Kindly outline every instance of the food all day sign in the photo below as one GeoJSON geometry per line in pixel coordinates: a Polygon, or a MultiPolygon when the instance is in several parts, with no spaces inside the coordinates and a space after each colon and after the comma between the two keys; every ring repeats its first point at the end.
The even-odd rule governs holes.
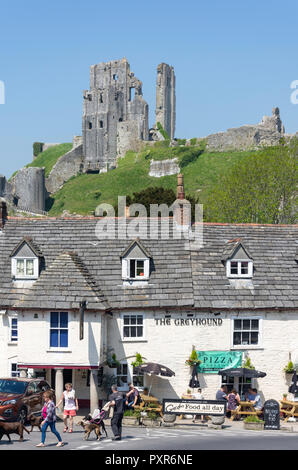
{"type": "Polygon", "coordinates": [[[226,407],[226,401],[210,400],[193,400],[189,399],[185,400],[181,399],[163,399],[163,413],[170,414],[195,414],[205,414],[210,415],[221,416],[225,415],[226,407]]]}
{"type": "Polygon", "coordinates": [[[234,368],[241,367],[242,363],[242,351],[197,351],[198,357],[202,361],[199,365],[197,369],[198,373],[218,373],[219,370],[227,368],[234,368]]]}

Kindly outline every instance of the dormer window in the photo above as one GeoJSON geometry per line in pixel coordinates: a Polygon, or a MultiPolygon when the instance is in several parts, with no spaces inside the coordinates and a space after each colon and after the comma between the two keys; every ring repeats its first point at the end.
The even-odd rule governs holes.
{"type": "Polygon", "coordinates": [[[251,256],[241,240],[242,239],[234,239],[227,242],[223,255],[222,260],[226,267],[226,273],[227,277],[232,278],[253,278],[253,260],[251,256]]]}
{"type": "Polygon", "coordinates": [[[30,238],[24,238],[16,247],[11,254],[11,261],[12,277],[16,280],[34,280],[38,278],[39,274],[39,263],[41,256],[41,254],[30,238]]]}
{"type": "Polygon", "coordinates": [[[228,260],[227,263],[227,276],[230,277],[244,278],[248,278],[252,277],[253,273],[253,262],[250,260],[228,260]]]}
{"type": "Polygon", "coordinates": [[[122,262],[122,276],[123,280],[134,281],[144,281],[149,279],[150,273],[150,262],[151,256],[147,249],[142,245],[139,239],[137,239],[131,243],[121,256],[122,262]]]}
{"type": "Polygon", "coordinates": [[[129,266],[129,277],[133,279],[144,278],[145,274],[145,266],[146,260],[140,260],[130,259],[129,266]]]}

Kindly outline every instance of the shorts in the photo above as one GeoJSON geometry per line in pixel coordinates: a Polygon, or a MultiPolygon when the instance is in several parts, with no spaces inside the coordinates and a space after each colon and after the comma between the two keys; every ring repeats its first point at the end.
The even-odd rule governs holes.
{"type": "Polygon", "coordinates": [[[64,416],[76,416],[76,410],[65,410],[64,408],[64,416]]]}

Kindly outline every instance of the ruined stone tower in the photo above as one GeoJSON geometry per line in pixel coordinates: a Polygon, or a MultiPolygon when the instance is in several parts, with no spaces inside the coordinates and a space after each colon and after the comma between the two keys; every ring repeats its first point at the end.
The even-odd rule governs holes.
{"type": "Polygon", "coordinates": [[[175,83],[175,77],[174,68],[164,63],[160,63],[157,68],[156,97],[156,123],[160,123],[171,139],[173,139],[175,134],[176,114],[176,106],[175,83]]]}
{"type": "Polygon", "coordinates": [[[90,69],[90,91],[84,91],[83,121],[82,125],[83,139],[84,171],[105,171],[116,166],[117,156],[121,156],[124,148],[132,146],[131,140],[149,140],[148,117],[148,105],[142,96],[142,82],[134,76],[126,59],[93,65],[90,69]],[[121,151],[116,147],[119,140],[122,145],[121,151]],[[127,142],[123,143],[126,137],[127,142]]]}

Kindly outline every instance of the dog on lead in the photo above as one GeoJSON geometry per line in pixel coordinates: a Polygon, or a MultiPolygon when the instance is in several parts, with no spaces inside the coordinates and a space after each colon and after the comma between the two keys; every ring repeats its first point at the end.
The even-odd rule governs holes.
{"type": "Polygon", "coordinates": [[[34,427],[34,426],[38,427],[41,432],[41,423],[43,420],[44,419],[40,416],[36,416],[32,413],[30,414],[29,414],[27,418],[31,426],[31,428],[30,432],[32,432],[34,427]]]}
{"type": "Polygon", "coordinates": [[[23,442],[23,433],[24,429],[30,435],[30,431],[26,428],[22,422],[7,422],[0,420],[0,441],[5,434],[8,438],[10,443],[12,442],[10,436],[10,434],[18,434],[20,437],[19,441],[23,442]]]}
{"type": "Polygon", "coordinates": [[[106,435],[107,438],[108,436],[103,420],[102,420],[98,423],[92,421],[92,417],[90,414],[86,416],[81,420],[75,424],[82,426],[85,432],[83,439],[87,441],[92,431],[94,431],[97,437],[97,440],[101,440],[100,439],[102,435],[100,431],[100,427],[102,430],[106,435]]]}

